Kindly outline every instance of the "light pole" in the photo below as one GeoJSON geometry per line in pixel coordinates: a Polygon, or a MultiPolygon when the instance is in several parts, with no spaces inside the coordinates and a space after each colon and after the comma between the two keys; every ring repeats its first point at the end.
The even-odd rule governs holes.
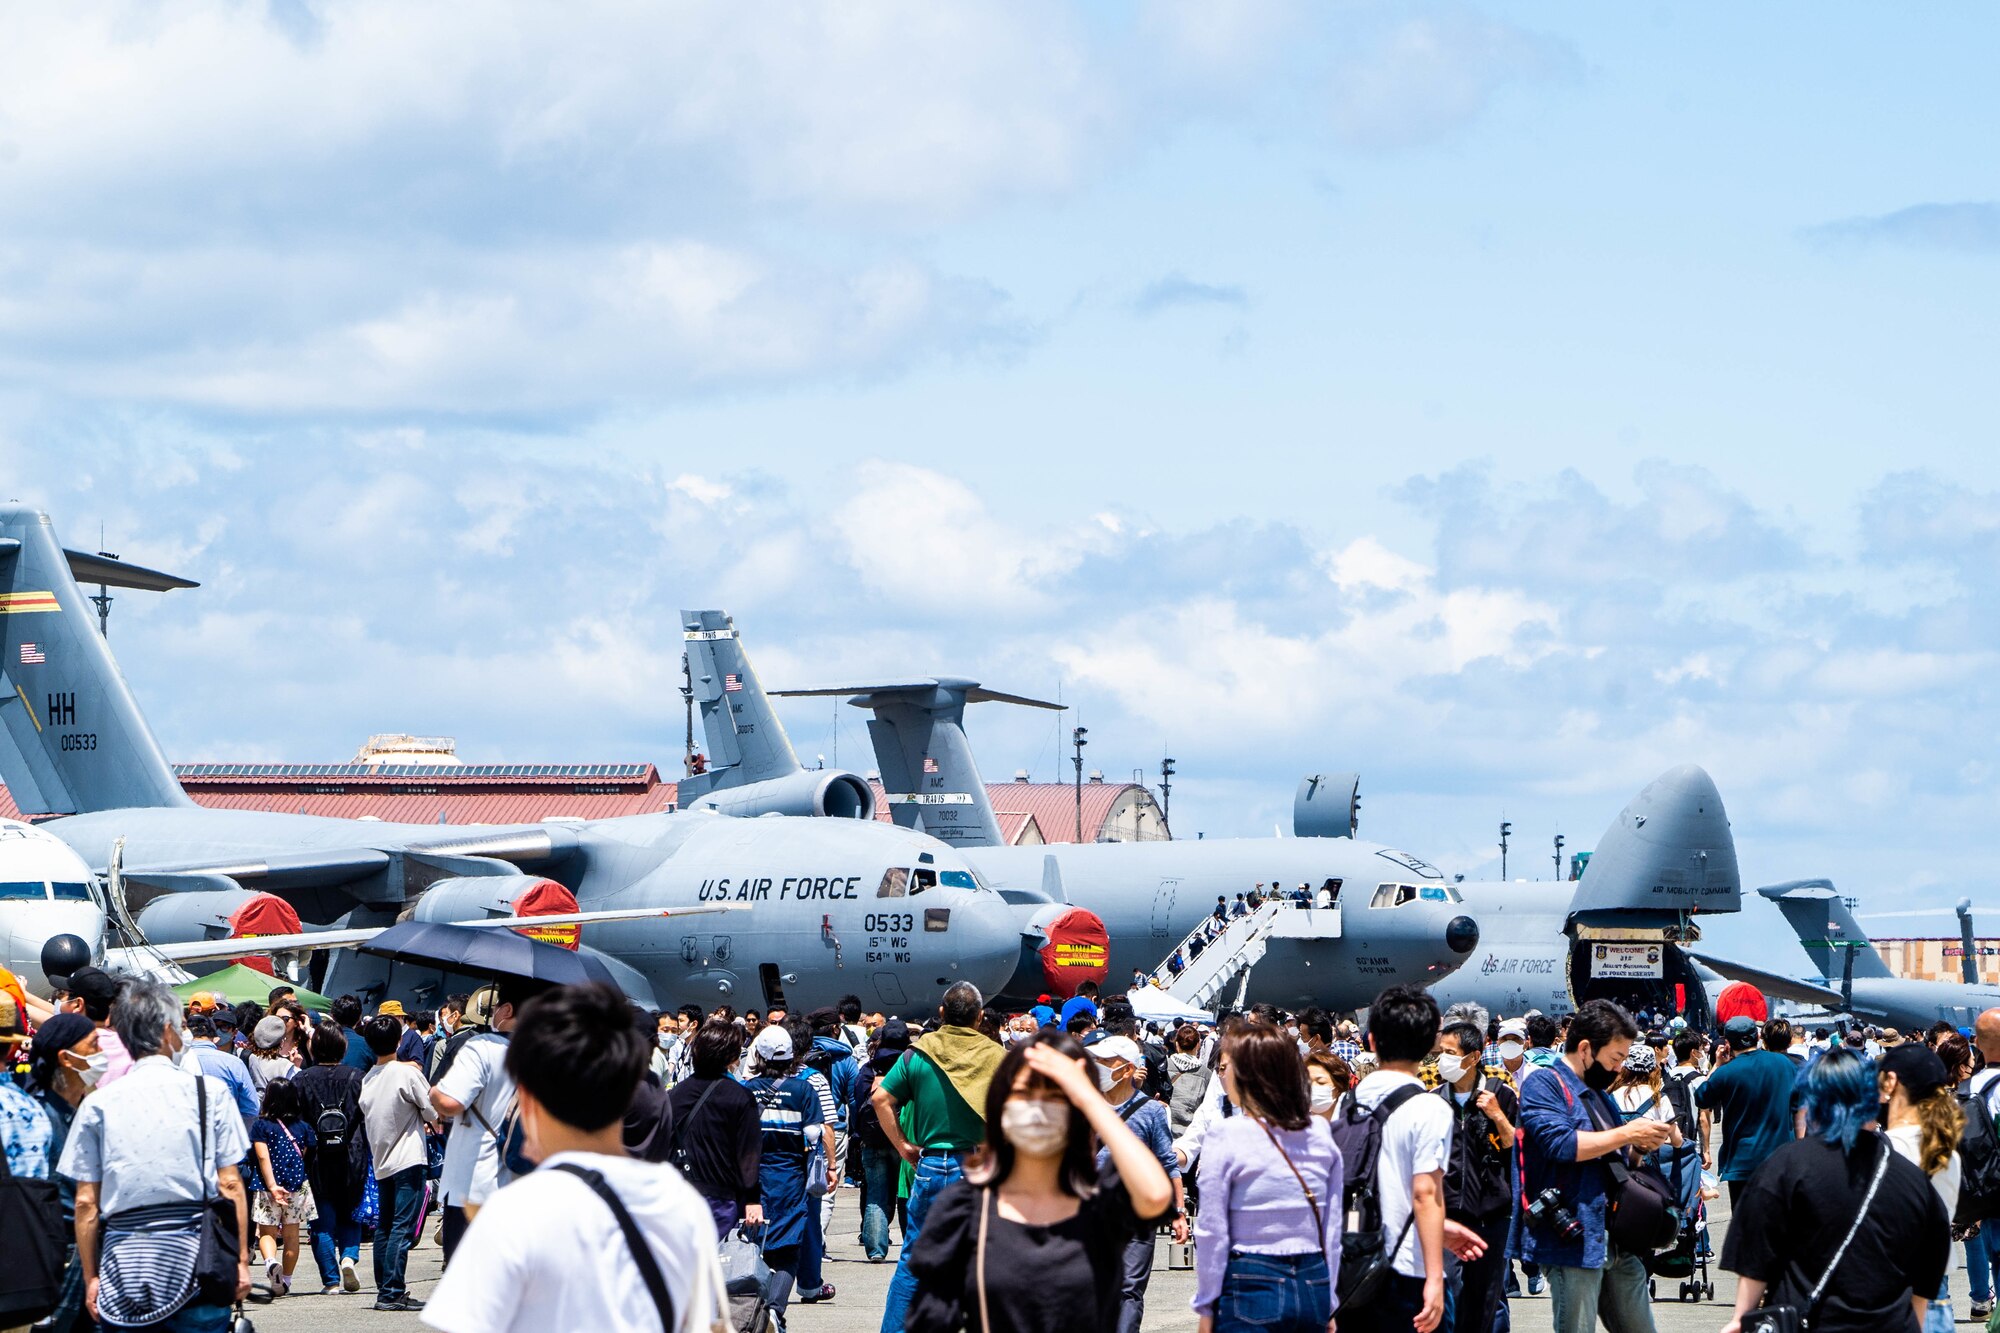
{"type": "Polygon", "coordinates": [[[1082,752],[1087,743],[1087,728],[1080,725],[1073,729],[1072,739],[1074,748],[1075,790],[1075,812],[1076,828],[1075,841],[1081,845],[1083,841],[1082,794],[1083,772],[1082,752]]]}
{"type": "Polygon", "coordinates": [[[1555,877],[1559,882],[1562,878],[1562,854],[1565,843],[1564,837],[1558,833],[1554,838],[1554,851],[1555,877]]]}
{"type": "Polygon", "coordinates": [[[1175,773],[1175,759],[1168,757],[1163,759],[1161,766],[1161,786],[1163,822],[1170,824],[1170,804],[1171,778],[1175,773]]]}
{"type": "Polygon", "coordinates": [[[1502,864],[1502,882],[1507,881],[1507,863],[1508,841],[1511,831],[1511,822],[1503,821],[1500,826],[1500,837],[1499,846],[1502,864]]]}

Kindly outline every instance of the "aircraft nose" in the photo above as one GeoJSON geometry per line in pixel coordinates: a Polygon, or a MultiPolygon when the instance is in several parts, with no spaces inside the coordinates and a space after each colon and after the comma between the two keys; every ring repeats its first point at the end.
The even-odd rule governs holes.
{"type": "Polygon", "coordinates": [[[1454,952],[1460,955],[1468,954],[1477,946],[1480,934],[1477,922],[1469,916],[1461,915],[1454,918],[1446,927],[1445,940],[1448,947],[1454,952]]]}

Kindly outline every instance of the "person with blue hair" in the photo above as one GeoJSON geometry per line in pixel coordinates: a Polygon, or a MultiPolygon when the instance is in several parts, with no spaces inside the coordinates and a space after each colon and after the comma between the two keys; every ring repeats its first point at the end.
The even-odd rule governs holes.
{"type": "Polygon", "coordinates": [[[1931,1296],[1942,1286],[1950,1258],[1950,1220],[1945,1205],[1922,1168],[1896,1152],[1878,1128],[1880,1085],[1876,1063],[1850,1050],[1835,1048],[1804,1071],[1799,1084],[1809,1133],[1782,1146],[1760,1165],[1741,1194],[1723,1250],[1721,1266],[1740,1276],[1734,1316],[1723,1333],[1739,1333],[1744,1315],[1764,1305],[1799,1310],[1815,1333],[1920,1333],[1931,1296]]]}

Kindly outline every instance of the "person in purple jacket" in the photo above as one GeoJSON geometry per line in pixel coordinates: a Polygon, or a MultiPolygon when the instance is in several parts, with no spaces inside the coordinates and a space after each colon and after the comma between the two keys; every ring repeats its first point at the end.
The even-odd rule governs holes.
{"type": "Polygon", "coordinates": [[[1311,1114],[1308,1078],[1296,1041],[1271,1024],[1243,1020],[1225,1031],[1218,1068],[1229,1103],[1240,1110],[1211,1129],[1202,1146],[1198,1177],[1202,1207],[1197,1218],[1197,1287],[1193,1303],[1203,1333],[1239,1333],[1253,1329],[1284,1333],[1322,1333],[1332,1327],[1341,1248],[1344,1168],[1328,1122],[1311,1114]]]}

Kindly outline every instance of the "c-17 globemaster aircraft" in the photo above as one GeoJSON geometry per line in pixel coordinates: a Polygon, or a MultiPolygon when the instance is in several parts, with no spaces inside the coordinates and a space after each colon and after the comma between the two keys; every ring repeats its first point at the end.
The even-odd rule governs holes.
{"type": "Polygon", "coordinates": [[[1366,1004],[1383,985],[1406,981],[1430,986],[1444,1004],[1472,998],[1496,1013],[1565,1012],[1600,994],[1638,1007],[1670,1012],[1678,999],[1699,1015],[1708,1001],[1683,945],[1699,938],[1696,914],[1740,909],[1740,886],[1733,840],[1719,794],[1706,772],[1692,765],[1671,770],[1648,785],[1609,827],[1581,881],[1454,884],[1416,856],[1356,839],[1353,779],[1305,784],[1295,811],[1300,837],[1006,847],[963,733],[963,706],[984,699],[1026,702],[957,678],[924,678],[877,685],[776,692],[781,695],[844,696],[875,714],[869,728],[890,806],[898,820],[948,838],[988,877],[1018,885],[1038,859],[1055,864],[1067,900],[1096,912],[1109,932],[1111,974],[1155,967],[1216,903],[1258,884],[1335,897],[1334,919],[1327,924],[1280,917],[1250,978],[1247,998],[1348,1009],[1366,1004]]]}
{"type": "MultiPolygon", "coordinates": [[[[739,909],[726,914],[582,924],[580,947],[598,953],[635,998],[649,1004],[821,1005],[850,992],[894,1012],[929,1011],[957,979],[997,992],[1020,962],[1022,913],[985,884],[964,856],[935,839],[866,818],[733,817],[710,810],[635,815],[605,820],[460,829],[197,807],[178,785],[99,633],[45,516],[27,507],[0,508],[0,713],[13,744],[0,749],[0,769],[19,806],[63,815],[41,825],[124,891],[113,917],[157,925],[189,943],[208,922],[233,920],[260,892],[280,896],[309,926],[368,927],[407,918],[446,922],[510,916],[527,899],[593,910],[674,909],[722,902],[739,909]]],[[[440,978],[362,955],[321,955],[330,971],[315,987],[380,995],[442,984],[440,978]]],[[[734,803],[740,814],[760,813],[754,789],[734,803]]],[[[787,809],[796,794],[774,790],[769,806],[787,809]]]]}
{"type": "MultiPolygon", "coordinates": [[[[1341,1009],[1364,1006],[1382,987],[1400,982],[1432,983],[1459,965],[1478,943],[1478,931],[1453,885],[1436,869],[1407,853],[1349,838],[1251,839],[1005,846],[958,719],[967,698],[1036,703],[986,692],[970,681],[926,680],[879,686],[776,693],[863,696],[855,701],[877,711],[869,730],[897,823],[944,838],[989,881],[1007,886],[1008,896],[1035,908],[1054,955],[1103,946],[1113,979],[1156,968],[1213,911],[1218,895],[1232,900],[1255,886],[1330,895],[1335,905],[1288,914],[1267,939],[1245,996],[1291,1006],[1318,1003],[1341,1009]],[[1064,919],[1080,909],[1092,928],[1087,934],[1064,919]]],[[[692,643],[724,677],[746,682],[725,712],[703,709],[710,744],[720,744],[719,732],[750,718],[762,730],[777,727],[728,617],[719,611],[683,612],[683,625],[731,632],[692,643]]],[[[1008,994],[1019,996],[1034,974],[1025,969],[1008,994]]]]}

